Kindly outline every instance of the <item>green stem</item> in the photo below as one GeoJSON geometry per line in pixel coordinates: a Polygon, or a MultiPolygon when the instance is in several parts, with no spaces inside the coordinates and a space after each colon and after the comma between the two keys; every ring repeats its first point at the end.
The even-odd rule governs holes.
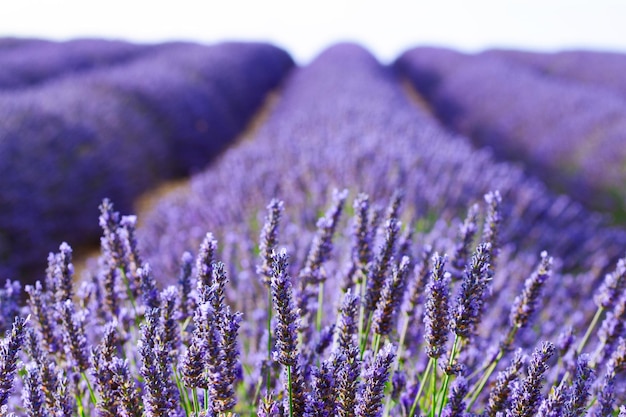
{"type": "Polygon", "coordinates": [[[322,327],[323,309],[323,301],[324,287],[324,283],[320,281],[318,291],[318,305],[316,319],[316,328],[318,332],[320,332],[322,327]]]}
{"type": "Polygon", "coordinates": [[[604,311],[604,309],[601,305],[596,312],[583,338],[578,346],[576,350],[576,354],[578,355],[581,353],[598,323],[604,311]]]}
{"type": "Polygon", "coordinates": [[[192,395],[195,413],[196,417],[198,417],[201,410],[200,411],[200,407],[197,390],[196,388],[193,388],[193,395],[192,395]]]}
{"type": "Polygon", "coordinates": [[[381,336],[380,334],[375,334],[374,338],[374,342],[373,347],[374,354],[377,354],[379,350],[380,346],[381,336]]]}
{"type": "Polygon", "coordinates": [[[267,349],[267,364],[266,387],[266,392],[269,393],[271,388],[271,378],[272,348],[272,335],[271,330],[272,308],[272,298],[271,287],[268,286],[268,309],[267,330],[268,334],[267,349]]]}
{"type": "Polygon", "coordinates": [[[429,413],[431,417],[435,417],[435,413],[437,397],[436,387],[437,365],[437,360],[435,357],[433,364],[431,383],[431,408],[430,413],[429,413]]]}
{"type": "Polygon", "coordinates": [[[495,360],[488,366],[487,371],[481,378],[478,383],[473,390],[471,400],[466,410],[470,410],[476,401],[481,392],[500,361],[504,355],[504,351],[500,350],[495,360]]]}
{"type": "Polygon", "coordinates": [[[81,373],[82,376],[86,382],[88,389],[91,401],[94,406],[98,405],[97,404],[97,399],[95,395],[95,393],[85,372],[83,370],[81,373]]]}
{"type": "MultiPolygon", "coordinates": [[[[588,341],[596,327],[605,309],[601,306],[599,306],[590,324],[587,329],[585,334],[583,338],[577,347],[575,352],[577,356],[581,354],[588,341]]],[[[566,372],[560,382],[566,381],[570,376],[570,372],[566,370],[566,372]]],[[[597,355],[596,354],[592,359],[594,366],[597,359],[597,355]]]]}
{"type": "MultiPolygon", "coordinates": [[[[397,349],[397,352],[393,368],[394,373],[400,368],[400,364],[404,346],[406,334],[407,333],[410,319],[409,314],[405,314],[406,318],[404,322],[401,330],[400,337],[397,349]]],[[[385,404],[383,416],[388,416],[390,412],[392,400],[391,396],[388,396],[385,404]]],[[[390,379],[387,383],[387,389],[391,386],[392,383],[390,379]]]]}
{"type": "MultiPolygon", "coordinates": [[[[443,409],[447,401],[447,392],[450,379],[450,376],[447,372],[444,377],[443,384],[440,394],[441,402],[438,411],[438,415],[441,415],[443,409]]],[[[448,364],[450,367],[453,366],[454,362],[457,352],[458,343],[460,338],[456,333],[455,336],[448,364]]]]}
{"type": "Polygon", "coordinates": [[[366,349],[372,322],[372,313],[369,313],[367,319],[365,331],[362,336],[360,350],[360,360],[362,360],[366,349]]]}
{"type": "Polygon", "coordinates": [[[289,417],[293,417],[293,402],[292,383],[292,379],[291,370],[292,372],[291,366],[287,366],[288,381],[288,385],[289,405],[289,417]]]}
{"type": "Polygon", "coordinates": [[[434,358],[430,358],[426,368],[424,372],[424,377],[420,383],[420,387],[415,397],[411,408],[408,417],[414,417],[418,403],[424,388],[427,382],[428,377],[430,373],[430,370],[433,365],[434,358]]]}

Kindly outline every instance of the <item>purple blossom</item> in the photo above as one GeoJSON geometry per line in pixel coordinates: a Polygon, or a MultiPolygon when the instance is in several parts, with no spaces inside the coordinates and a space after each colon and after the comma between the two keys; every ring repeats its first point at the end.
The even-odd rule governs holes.
{"type": "Polygon", "coordinates": [[[444,270],[445,266],[447,260],[445,256],[441,256],[435,253],[432,259],[433,265],[428,286],[426,291],[428,295],[425,308],[424,318],[426,349],[428,356],[435,359],[441,356],[445,352],[445,347],[449,332],[449,322],[450,318],[449,307],[449,288],[450,274],[444,270]]]}

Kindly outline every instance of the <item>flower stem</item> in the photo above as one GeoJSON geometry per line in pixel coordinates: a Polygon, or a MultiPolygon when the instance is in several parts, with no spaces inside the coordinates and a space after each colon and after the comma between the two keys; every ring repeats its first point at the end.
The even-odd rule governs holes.
{"type": "Polygon", "coordinates": [[[415,397],[411,408],[408,417],[414,417],[420,397],[427,382],[428,377],[430,373],[431,367],[432,369],[434,359],[430,358],[426,368],[424,372],[424,377],[420,383],[420,387],[415,397]]]}

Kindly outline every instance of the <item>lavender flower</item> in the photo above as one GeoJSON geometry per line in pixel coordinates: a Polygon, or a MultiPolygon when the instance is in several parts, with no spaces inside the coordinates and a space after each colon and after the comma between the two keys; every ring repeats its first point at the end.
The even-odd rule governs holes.
{"type": "Polygon", "coordinates": [[[127,361],[116,357],[112,359],[109,368],[113,379],[112,384],[117,387],[117,390],[119,394],[119,404],[118,411],[120,416],[125,417],[142,417],[142,410],[139,389],[136,387],[135,383],[130,374],[127,361]]]}
{"type": "Polygon", "coordinates": [[[317,230],[303,269],[300,272],[298,277],[301,282],[309,284],[318,284],[326,280],[326,278],[322,269],[322,265],[330,256],[332,249],[332,239],[336,229],[348,193],[346,189],[341,192],[333,190],[333,203],[324,216],[317,221],[317,230]]]}
{"type": "Polygon", "coordinates": [[[144,403],[146,415],[150,417],[168,417],[181,415],[177,387],[172,387],[171,370],[167,359],[168,353],[158,338],[160,309],[147,309],[146,314],[146,323],[142,325],[142,335],[139,350],[142,360],[142,365],[140,370],[145,382],[145,390],[144,403]]]}
{"type": "Polygon", "coordinates": [[[595,376],[595,372],[589,365],[589,357],[586,355],[582,355],[577,359],[576,369],[574,376],[573,383],[569,397],[565,404],[564,411],[565,416],[574,417],[584,415],[590,393],[591,386],[594,381],[595,376]]]}
{"type": "Polygon", "coordinates": [[[6,280],[4,288],[0,289],[0,330],[5,331],[9,329],[12,324],[11,320],[19,314],[22,288],[21,283],[17,281],[6,280]]]}
{"type": "Polygon", "coordinates": [[[548,397],[543,400],[537,411],[537,417],[564,417],[564,408],[566,403],[571,397],[570,393],[564,381],[552,389],[548,397]]]}
{"type": "Polygon", "coordinates": [[[426,352],[430,358],[436,359],[442,355],[445,350],[445,346],[448,336],[449,328],[449,287],[450,274],[444,271],[446,258],[435,253],[432,258],[433,266],[430,278],[430,282],[427,288],[428,298],[426,303],[424,319],[425,329],[426,352]]]}
{"type": "Polygon", "coordinates": [[[55,396],[59,382],[57,376],[55,363],[48,355],[47,351],[45,351],[42,345],[42,342],[38,334],[33,328],[28,328],[26,338],[27,348],[30,355],[34,362],[37,366],[41,375],[42,387],[45,397],[46,405],[47,403],[49,409],[53,409],[55,402],[55,396]]]}
{"type": "Polygon", "coordinates": [[[72,366],[76,367],[81,373],[90,368],[89,357],[87,346],[87,341],[85,337],[84,322],[82,315],[75,312],[74,302],[68,299],[62,305],[63,336],[64,340],[66,353],[72,360],[72,366]]]}
{"type": "Polygon", "coordinates": [[[370,312],[374,311],[379,300],[384,282],[385,274],[390,266],[393,255],[400,230],[401,223],[394,217],[389,217],[385,225],[385,235],[384,242],[370,268],[367,279],[367,291],[365,297],[365,305],[366,311],[370,312]]]}
{"type": "Polygon", "coordinates": [[[147,262],[138,269],[137,273],[140,278],[141,282],[141,290],[143,301],[147,309],[151,309],[158,308],[159,304],[158,297],[158,292],[155,279],[153,275],[151,267],[147,262]]]}
{"type": "Polygon", "coordinates": [[[273,399],[271,395],[267,395],[259,404],[257,412],[257,417],[284,417],[285,413],[281,403],[273,399]]]}
{"type": "Polygon", "coordinates": [[[427,245],[422,249],[419,263],[415,269],[415,280],[410,291],[410,298],[409,296],[410,306],[406,313],[410,316],[414,316],[416,306],[421,305],[424,292],[429,282],[430,274],[429,260],[433,254],[432,246],[427,245]]]}
{"type": "Polygon", "coordinates": [[[535,311],[540,293],[544,283],[550,277],[553,262],[552,257],[548,257],[547,252],[541,252],[541,259],[537,268],[530,277],[526,280],[524,289],[521,296],[516,297],[511,309],[510,320],[511,325],[516,327],[521,328],[527,325],[531,316],[535,311]]]}
{"type": "Polygon", "coordinates": [[[287,272],[288,258],[284,250],[272,255],[273,259],[272,268],[271,284],[273,304],[277,314],[277,323],[275,331],[276,343],[276,348],[273,359],[286,366],[296,366],[298,354],[297,345],[298,313],[296,309],[293,297],[291,280],[287,272]]]}
{"type": "Polygon", "coordinates": [[[369,219],[370,207],[368,195],[361,193],[356,198],[353,204],[356,215],[354,227],[354,238],[355,242],[352,257],[354,262],[362,273],[366,273],[368,265],[371,260],[372,252],[372,232],[369,226],[369,219]]]}
{"type": "Polygon", "coordinates": [[[195,308],[195,302],[192,293],[193,284],[192,283],[192,269],[193,257],[189,252],[185,252],[182,256],[181,261],[181,268],[178,281],[179,287],[180,311],[182,321],[189,317],[190,317],[195,308]]]}
{"type": "Polygon", "coordinates": [[[528,374],[521,384],[512,392],[512,401],[511,412],[514,417],[530,417],[534,416],[541,402],[541,386],[544,375],[548,368],[547,362],[555,351],[554,345],[548,342],[544,342],[540,347],[536,349],[532,356],[528,370],[528,374]]]}
{"type": "Polygon", "coordinates": [[[364,387],[359,397],[354,414],[359,417],[378,417],[382,416],[382,400],[384,396],[385,386],[389,377],[389,369],[395,357],[395,349],[392,344],[388,343],[378,352],[374,360],[366,370],[363,375],[365,383],[364,387]]]}
{"type": "Polygon", "coordinates": [[[454,269],[455,273],[452,275],[456,278],[460,278],[464,269],[465,269],[471,246],[478,228],[478,212],[479,208],[478,204],[474,204],[469,207],[466,218],[459,228],[458,242],[452,258],[451,265],[454,269]]]}
{"type": "Polygon", "coordinates": [[[481,241],[490,244],[490,266],[492,271],[495,270],[497,260],[500,249],[500,238],[502,217],[501,208],[502,199],[499,191],[487,193],[484,197],[484,199],[488,206],[481,241]]]}
{"type": "Polygon", "coordinates": [[[336,339],[334,351],[342,350],[345,351],[352,347],[358,331],[358,321],[359,299],[358,295],[353,295],[349,289],[343,298],[337,325],[336,339]]]}
{"type": "Polygon", "coordinates": [[[311,398],[307,406],[307,415],[311,417],[330,417],[334,416],[335,404],[335,399],[333,395],[335,382],[333,365],[331,361],[324,361],[319,368],[313,368],[312,375],[313,378],[311,398]]]}
{"type": "Polygon", "coordinates": [[[38,323],[48,350],[53,353],[59,350],[59,343],[57,335],[55,319],[56,311],[51,309],[48,305],[48,293],[43,291],[40,281],[37,281],[34,286],[26,286],[26,291],[29,295],[28,304],[32,315],[36,318],[38,323]]]}
{"type": "Polygon", "coordinates": [[[523,364],[523,358],[521,349],[516,351],[516,352],[514,357],[508,367],[499,373],[494,388],[490,391],[486,410],[488,417],[496,417],[498,413],[504,412],[509,407],[511,400],[510,396],[512,391],[514,381],[518,379],[519,372],[523,364]]]}
{"type": "Polygon", "coordinates": [[[360,362],[358,358],[359,354],[359,348],[353,343],[347,349],[343,349],[334,355],[335,381],[336,415],[339,417],[347,417],[354,416],[357,404],[357,391],[359,374],[360,362]]]}
{"type": "Polygon", "coordinates": [[[56,288],[57,293],[56,296],[56,301],[60,303],[73,297],[73,282],[74,268],[72,262],[72,249],[67,243],[63,242],[59,248],[59,252],[56,256],[56,260],[54,274],[57,283],[56,288]]]}
{"type": "Polygon", "coordinates": [[[196,260],[196,276],[199,294],[202,299],[203,295],[203,291],[208,288],[210,288],[213,283],[213,267],[215,260],[215,253],[217,249],[217,240],[214,239],[213,234],[207,233],[202,241],[196,260]]]}
{"type": "Polygon", "coordinates": [[[267,207],[268,215],[266,216],[265,223],[261,232],[259,250],[262,262],[262,264],[257,267],[257,273],[262,276],[265,283],[269,286],[271,280],[272,270],[272,264],[273,260],[272,256],[277,246],[280,220],[284,210],[284,206],[283,202],[277,199],[273,199],[267,207]]]}
{"type": "Polygon", "coordinates": [[[28,365],[26,368],[26,372],[24,378],[24,388],[22,395],[23,403],[29,417],[46,417],[50,416],[46,404],[45,396],[42,389],[43,383],[42,376],[39,367],[36,365],[28,365]]]}
{"type": "Polygon", "coordinates": [[[484,303],[485,291],[492,275],[490,269],[490,258],[491,244],[487,243],[479,245],[464,273],[464,278],[462,284],[452,315],[452,330],[459,336],[466,339],[470,338],[474,332],[480,318],[484,303]]]}
{"type": "Polygon", "coordinates": [[[609,309],[614,306],[626,289],[626,258],[622,258],[618,262],[615,270],[611,273],[606,275],[602,285],[594,297],[594,300],[598,306],[605,309],[609,309]]]}
{"type": "Polygon", "coordinates": [[[7,335],[0,345],[0,407],[6,405],[12,388],[15,372],[17,368],[18,353],[23,344],[25,335],[24,334],[26,320],[18,316],[14,320],[12,330],[7,335]]]}
{"type": "Polygon", "coordinates": [[[461,376],[456,379],[451,387],[448,402],[441,415],[443,417],[461,417],[465,416],[465,403],[463,400],[468,393],[469,389],[466,379],[461,376]]]}
{"type": "Polygon", "coordinates": [[[391,332],[397,318],[398,312],[405,292],[406,282],[410,265],[409,257],[404,256],[398,266],[393,265],[392,269],[392,273],[385,282],[377,305],[372,317],[372,331],[376,334],[383,335],[387,335],[391,332]]]}

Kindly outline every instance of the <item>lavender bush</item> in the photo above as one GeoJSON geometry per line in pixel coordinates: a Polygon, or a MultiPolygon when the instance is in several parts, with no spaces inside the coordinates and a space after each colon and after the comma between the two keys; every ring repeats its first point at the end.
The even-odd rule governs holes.
{"type": "Polygon", "coordinates": [[[625,211],[623,185],[626,178],[623,167],[626,156],[624,144],[626,127],[623,98],[611,92],[564,79],[544,76],[511,60],[507,61],[494,56],[470,56],[444,50],[438,51],[418,48],[407,52],[398,59],[396,66],[418,89],[426,94],[439,117],[452,128],[474,139],[479,145],[493,148],[497,154],[505,158],[523,160],[550,184],[593,207],[614,210],[619,220],[625,211]]]}
{"type": "MultiPolygon", "coordinates": [[[[390,195],[397,189],[403,189],[410,227],[427,227],[437,212],[444,220],[457,217],[490,190],[498,189],[503,202],[499,209],[504,219],[516,219],[501,225],[501,238],[514,243],[513,251],[528,246],[551,249],[568,266],[602,264],[599,254],[615,259],[623,254],[623,232],[611,231],[602,226],[602,220],[565,197],[551,195],[541,183],[524,175],[520,169],[509,164],[496,163],[488,151],[473,149],[465,139],[446,134],[432,117],[409,101],[390,69],[382,67],[369,53],[357,46],[348,44],[332,47],[309,66],[294,73],[287,82],[281,99],[264,124],[252,138],[239,144],[208,169],[194,177],[189,184],[163,198],[146,217],[140,241],[146,257],[163,279],[177,275],[180,254],[198,247],[208,229],[230,246],[230,235],[236,232],[256,237],[262,217],[257,208],[276,196],[284,200],[287,207],[297,207],[305,224],[313,225],[319,210],[317,202],[326,200],[331,188],[355,187],[368,193],[370,205],[379,211],[382,196],[390,195]]],[[[296,250],[307,250],[303,243],[296,250]]]]}
{"type": "Polygon", "coordinates": [[[3,122],[0,128],[0,174],[4,179],[0,194],[0,269],[3,277],[24,277],[43,267],[40,260],[62,239],[83,243],[97,237],[97,229],[83,207],[96,207],[104,196],[115,198],[121,208],[128,209],[138,194],[166,179],[186,174],[203,166],[230,142],[245,126],[270,89],[274,88],[293,64],[290,58],[283,50],[264,44],[225,43],[212,46],[185,44],[163,45],[160,50],[125,65],[66,78],[25,91],[0,93],[0,112],[3,122]]]}
{"type": "MultiPolygon", "coordinates": [[[[555,260],[543,252],[521,288],[510,273],[527,262],[514,257],[499,258],[498,267],[490,263],[497,247],[486,241],[488,223],[458,279],[446,255],[422,256],[434,250],[424,240],[429,237],[436,248],[449,253],[464,242],[464,233],[453,239],[442,229],[417,234],[397,245],[388,245],[389,225],[405,214],[393,196],[382,221],[365,225],[371,250],[364,252],[359,210],[351,218],[336,211],[336,202],[349,197],[342,193],[321,217],[316,230],[303,230],[313,249],[332,213],[337,230],[329,238],[326,255],[319,267],[327,274],[323,285],[302,278],[310,274],[310,257],[299,261],[282,247],[289,229],[303,225],[287,223],[275,214],[282,201],[269,204],[262,234],[253,242],[240,242],[261,249],[248,257],[252,264],[229,271],[217,256],[221,244],[208,233],[189,272],[183,270],[179,284],[161,289],[129,236],[128,217],[116,212],[107,200],[101,206],[102,252],[92,278],[75,287],[70,246],[64,243],[50,259],[45,280],[25,289],[31,299],[0,344],[0,403],[3,415],[28,416],[404,416],[616,416],[626,397],[626,342],[622,317],[626,298],[624,258],[595,292],[597,305],[584,294],[572,295],[570,287],[584,285],[584,272],[575,283],[555,270],[555,260]],[[383,290],[373,309],[368,307],[373,281],[386,252],[392,272],[384,278],[383,290]],[[64,341],[62,350],[45,335],[50,324],[64,341]],[[558,336],[567,324],[572,326],[565,338],[558,336]],[[187,300],[190,314],[183,314],[182,301],[187,300]],[[247,313],[234,312],[235,305],[240,305],[247,313]],[[475,291],[477,281],[488,291],[475,291]],[[610,323],[617,314],[622,326],[610,323]]],[[[477,208],[476,218],[491,217],[488,201],[477,208]]],[[[367,196],[360,193],[353,202],[361,205],[367,196]]]]}
{"type": "Polygon", "coordinates": [[[156,46],[135,44],[121,41],[111,41],[96,39],[80,39],[63,42],[57,42],[37,40],[23,40],[17,39],[10,43],[6,40],[0,44],[0,90],[4,91],[32,87],[47,82],[56,78],[89,70],[124,63],[154,49],[156,46]]]}
{"type": "Polygon", "coordinates": [[[487,50],[482,54],[498,57],[528,66],[545,75],[568,79],[594,86],[626,97],[626,79],[624,75],[626,70],[626,55],[617,53],[582,50],[570,50],[553,53],[544,53],[515,50],[487,50]]]}

